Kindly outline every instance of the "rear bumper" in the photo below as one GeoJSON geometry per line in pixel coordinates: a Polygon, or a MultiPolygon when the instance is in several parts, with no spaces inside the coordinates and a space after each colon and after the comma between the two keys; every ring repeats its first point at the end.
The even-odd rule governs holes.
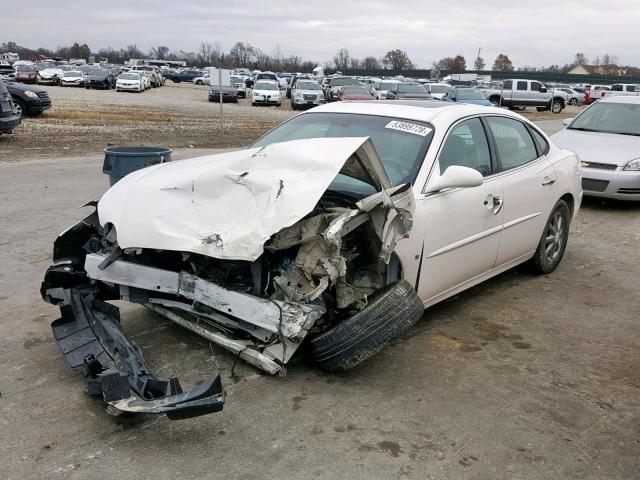
{"type": "Polygon", "coordinates": [[[10,132],[16,127],[20,125],[21,119],[19,115],[13,115],[6,117],[0,117],[0,133],[10,132]]]}

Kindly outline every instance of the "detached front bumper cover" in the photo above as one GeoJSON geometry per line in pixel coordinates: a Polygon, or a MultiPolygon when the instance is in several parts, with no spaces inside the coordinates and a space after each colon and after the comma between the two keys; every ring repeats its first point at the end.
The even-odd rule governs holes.
{"type": "MultiPolygon", "coordinates": [[[[119,311],[117,307],[97,299],[93,287],[43,289],[43,293],[48,300],[59,305],[62,317],[52,323],[53,336],[71,368],[83,374],[88,383],[88,394],[102,396],[111,413],[118,414],[123,412],[140,413],[166,413],[170,419],[183,419],[221,411],[223,407],[225,396],[219,372],[214,372],[210,379],[188,392],[183,392],[177,378],[159,379],[145,360],[139,347],[126,338],[120,327],[119,311]]],[[[56,274],[56,266],[46,272],[56,274]]]]}

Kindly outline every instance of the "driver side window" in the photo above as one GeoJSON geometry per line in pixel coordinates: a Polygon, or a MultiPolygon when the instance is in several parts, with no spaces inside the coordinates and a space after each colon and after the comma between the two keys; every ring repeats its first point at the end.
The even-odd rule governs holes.
{"type": "Polygon", "coordinates": [[[479,171],[483,176],[487,176],[491,174],[491,166],[490,153],[487,138],[481,122],[478,118],[473,118],[462,122],[455,126],[450,132],[444,143],[439,155],[440,174],[443,174],[448,167],[454,165],[469,167],[479,171]]]}

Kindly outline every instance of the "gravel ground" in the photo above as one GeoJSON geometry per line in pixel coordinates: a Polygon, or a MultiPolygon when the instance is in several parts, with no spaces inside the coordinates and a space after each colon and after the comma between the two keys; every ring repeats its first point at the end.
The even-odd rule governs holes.
{"type": "MultiPolygon", "coordinates": [[[[156,478],[248,480],[293,479],[540,480],[637,480],[640,469],[640,330],[637,285],[640,274],[640,208],[634,205],[587,200],[573,224],[565,259],[553,275],[533,276],[520,269],[511,270],[427,310],[422,320],[395,344],[352,371],[334,375],[322,372],[301,354],[294,359],[286,377],[271,377],[240,361],[231,375],[234,356],[139,306],[121,304],[123,326],[161,376],[178,376],[188,389],[219,365],[228,396],[224,410],[217,414],[174,422],[164,416],[110,417],[101,401],[84,394],[85,381],[70,371],[52,339],[50,323],[60,315],[57,308],[43,302],[38,292],[56,234],[87,213],[76,207],[104,192],[108,178],[101,173],[102,154],[0,162],[0,340],[0,479],[119,479],[156,478]]],[[[175,151],[175,159],[213,153],[195,148],[175,151]]]]}
{"type": "MultiPolygon", "coordinates": [[[[26,119],[13,135],[0,136],[0,161],[42,158],[98,153],[111,145],[149,145],[176,148],[225,148],[246,146],[267,131],[293,115],[289,102],[284,101],[281,107],[251,107],[249,99],[241,99],[239,104],[224,104],[225,126],[221,130],[219,122],[219,104],[207,102],[208,87],[186,83],[174,84],[169,81],[164,87],[137,93],[108,91],[66,87],[47,87],[54,106],[39,117],[26,119]]],[[[534,121],[558,119],[576,115],[581,107],[569,107],[562,114],[558,115],[529,108],[521,113],[534,121]]]]}
{"type": "Polygon", "coordinates": [[[0,137],[0,161],[98,152],[110,145],[154,145],[175,148],[202,148],[235,147],[247,145],[267,131],[291,116],[293,112],[285,101],[281,107],[251,107],[249,99],[240,99],[239,104],[224,103],[225,126],[221,131],[219,121],[219,104],[207,102],[208,87],[185,83],[175,84],[167,82],[166,86],[141,93],[123,92],[117,93],[113,90],[87,90],[82,88],[60,87],[46,87],[52,99],[53,107],[38,117],[26,118],[13,134],[0,137]]]}

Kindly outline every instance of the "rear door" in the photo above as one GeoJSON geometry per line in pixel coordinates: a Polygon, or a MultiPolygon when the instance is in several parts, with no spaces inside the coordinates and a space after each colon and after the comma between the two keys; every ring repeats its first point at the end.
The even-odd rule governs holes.
{"type": "Polygon", "coordinates": [[[529,82],[525,80],[518,80],[514,82],[514,104],[521,105],[526,105],[531,104],[531,101],[529,89],[529,82]]]}
{"type": "Polygon", "coordinates": [[[497,267],[510,262],[516,263],[529,256],[536,250],[545,224],[558,197],[556,185],[556,173],[547,156],[549,145],[541,134],[523,122],[510,117],[488,116],[484,120],[496,153],[498,174],[502,181],[504,190],[503,201],[503,226],[499,251],[496,263],[497,267]]]}
{"type": "Polygon", "coordinates": [[[418,196],[414,223],[420,222],[424,233],[424,241],[416,287],[420,296],[427,303],[432,303],[469,283],[494,267],[499,247],[502,222],[502,213],[498,204],[503,194],[502,180],[499,175],[493,175],[490,145],[480,118],[464,119],[451,127],[439,151],[429,183],[434,181],[451,165],[466,166],[480,171],[486,179],[481,186],[470,188],[455,188],[418,196]]]}

